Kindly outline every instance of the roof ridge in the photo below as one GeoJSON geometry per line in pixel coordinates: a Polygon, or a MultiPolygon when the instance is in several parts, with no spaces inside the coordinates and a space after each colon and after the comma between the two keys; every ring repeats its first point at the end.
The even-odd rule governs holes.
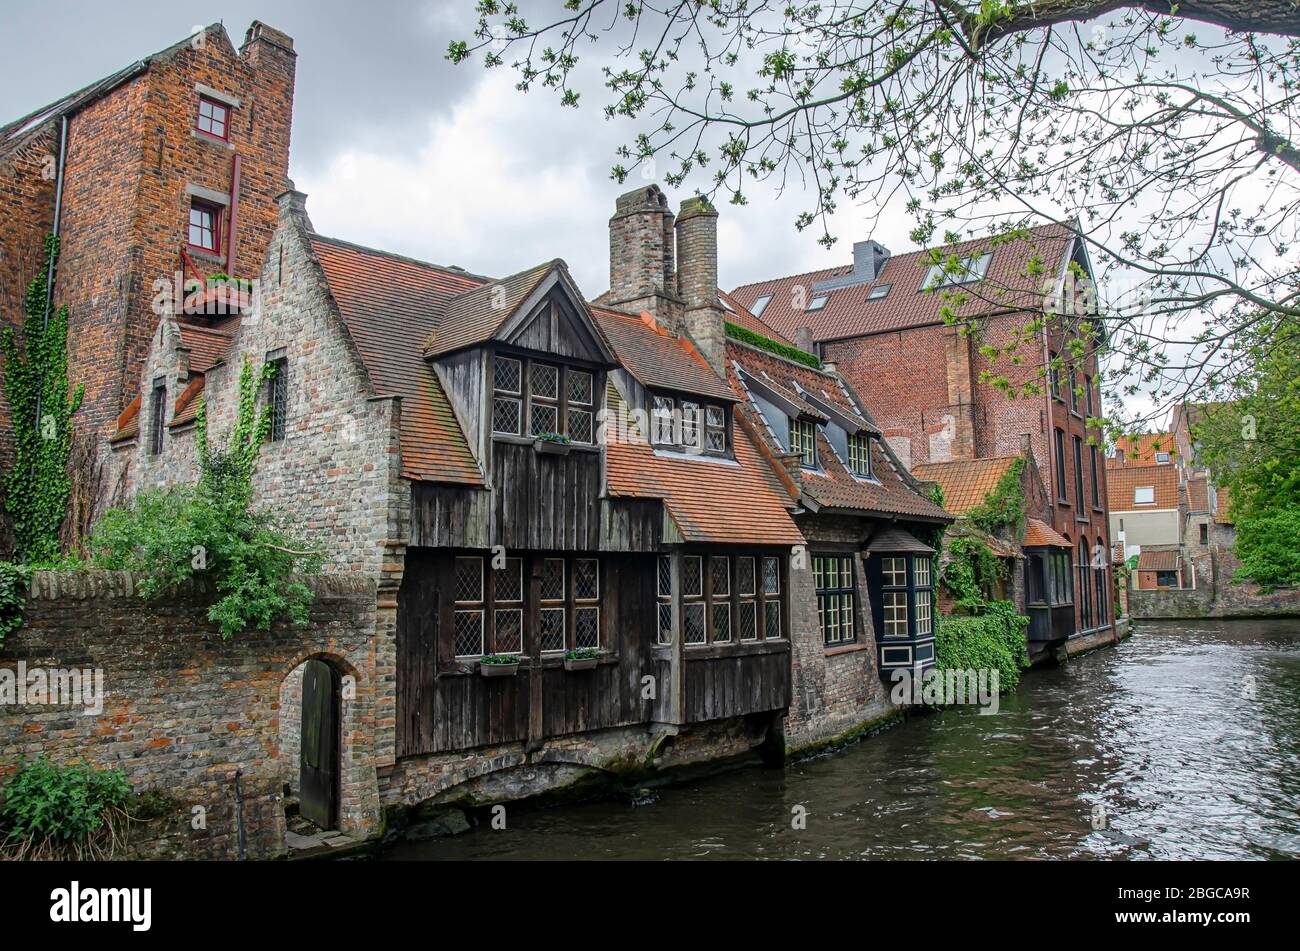
{"type": "Polygon", "coordinates": [[[442,265],[401,254],[314,232],[310,232],[307,237],[313,241],[320,240],[326,243],[403,262],[486,283],[494,282],[494,278],[472,272],[452,266],[442,265]]]}

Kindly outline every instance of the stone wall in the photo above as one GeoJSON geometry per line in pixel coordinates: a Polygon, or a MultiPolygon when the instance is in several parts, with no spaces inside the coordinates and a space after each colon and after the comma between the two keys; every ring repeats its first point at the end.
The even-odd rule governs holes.
{"type": "Polygon", "coordinates": [[[860,544],[870,529],[870,520],[844,517],[806,516],[799,518],[799,528],[808,541],[807,566],[790,571],[790,600],[793,695],[785,726],[786,750],[794,754],[840,738],[898,713],[900,709],[890,701],[886,685],[880,678],[873,622],[867,584],[865,555],[854,551],[858,609],[858,638],[855,645],[826,649],[819,626],[811,556],[821,551],[847,553],[825,545],[860,544]]]}
{"type": "Polygon", "coordinates": [[[392,641],[375,635],[377,590],[373,582],[341,576],[316,579],[309,624],[301,628],[277,625],[271,633],[250,632],[225,642],[206,617],[210,596],[198,587],[175,599],[141,605],[129,575],[114,572],[42,573],[34,577],[23,628],[7,637],[0,652],[0,670],[45,671],[71,669],[103,672],[103,709],[86,713],[84,706],[37,703],[0,705],[0,778],[13,773],[22,757],[44,756],[63,763],[85,759],[97,767],[123,769],[136,792],[159,791],[175,799],[176,811],[166,822],[151,824],[147,839],[132,843],[133,855],[175,854],[223,859],[238,858],[240,822],[234,787],[238,775],[248,855],[272,857],[283,849],[284,816],[280,798],[287,754],[281,748],[281,695],[286,678],[310,657],[319,657],[353,680],[355,694],[342,702],[340,829],[361,836],[377,833],[381,821],[375,767],[382,695],[394,689],[383,673],[392,668],[392,641]],[[191,828],[197,814],[206,828],[191,828]]]}
{"type": "Polygon", "coordinates": [[[1216,588],[1149,590],[1134,589],[1129,592],[1130,615],[1133,619],[1152,620],[1156,619],[1243,618],[1270,616],[1300,616],[1300,589],[1279,590],[1266,595],[1254,584],[1222,584],[1216,588]]]}

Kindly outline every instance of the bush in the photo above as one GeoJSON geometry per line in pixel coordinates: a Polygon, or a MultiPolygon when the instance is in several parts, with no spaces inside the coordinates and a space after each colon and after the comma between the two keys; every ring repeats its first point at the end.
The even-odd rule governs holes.
{"type": "Polygon", "coordinates": [[[1025,634],[1030,619],[1016,613],[1014,605],[1004,600],[986,603],[981,614],[966,616],[940,616],[936,632],[936,658],[939,671],[993,669],[998,671],[1001,692],[1010,692],[1018,686],[1021,670],[1029,666],[1025,634]]]}
{"type": "Polygon", "coordinates": [[[1267,592],[1279,587],[1300,585],[1300,505],[1266,509],[1250,515],[1237,523],[1236,552],[1243,563],[1234,576],[1235,581],[1251,580],[1267,592]]]}
{"type": "Polygon", "coordinates": [[[32,761],[24,760],[4,788],[4,801],[0,808],[0,823],[6,832],[5,845],[16,849],[21,857],[42,857],[72,854],[81,857],[84,851],[95,857],[104,853],[103,843],[96,843],[105,833],[112,834],[111,819],[115,816],[125,817],[125,807],[131,796],[131,787],[121,770],[98,770],[86,763],[58,766],[43,757],[32,761]]]}

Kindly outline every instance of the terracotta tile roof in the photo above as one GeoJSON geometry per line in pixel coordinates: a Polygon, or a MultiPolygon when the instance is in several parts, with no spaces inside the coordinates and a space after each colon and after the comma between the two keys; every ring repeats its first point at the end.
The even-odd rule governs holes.
{"type": "Polygon", "coordinates": [[[128,406],[117,419],[117,428],[113,435],[109,437],[110,444],[128,440],[138,435],[139,427],[138,420],[142,399],[138,393],[128,406]]]}
{"type": "Polygon", "coordinates": [[[648,314],[640,317],[592,306],[591,312],[622,365],[647,388],[676,390],[732,403],[736,398],[730,387],[720,379],[694,347],[683,340],[669,336],[648,314]]]}
{"type": "Polygon", "coordinates": [[[979,506],[995,488],[1019,457],[1009,456],[961,460],[939,463],[924,463],[913,465],[912,472],[919,480],[937,482],[944,492],[944,507],[953,514],[962,515],[979,506]]]}
{"type": "Polygon", "coordinates": [[[1205,475],[1191,477],[1187,482],[1188,504],[1190,512],[1202,513],[1210,511],[1208,481],[1205,475]]]}
{"type": "Polygon", "coordinates": [[[448,300],[435,329],[426,342],[425,356],[435,356],[483,343],[493,338],[501,327],[553,269],[565,266],[563,261],[553,260],[505,278],[484,283],[463,292],[448,300]]]}
{"type": "Polygon", "coordinates": [[[794,341],[787,339],[777,330],[752,314],[747,307],[734,297],[720,289],[719,298],[727,312],[725,317],[726,321],[789,346],[795,346],[794,341]]]}
{"type": "Polygon", "coordinates": [[[1133,465],[1108,469],[1106,478],[1109,509],[1113,512],[1131,511],[1136,512],[1177,508],[1181,499],[1178,469],[1171,465],[1153,465],[1141,466],[1133,465]],[[1136,504],[1135,499],[1135,490],[1143,487],[1152,487],[1154,491],[1154,503],[1136,504]]]}
{"type": "Polygon", "coordinates": [[[190,351],[189,365],[191,372],[204,373],[226,359],[242,318],[234,316],[211,321],[200,322],[183,319],[177,320],[183,347],[190,351]]]}
{"type": "Polygon", "coordinates": [[[1157,464],[1156,454],[1160,452],[1170,453],[1170,463],[1159,464],[1171,464],[1178,456],[1175,438],[1172,433],[1153,433],[1119,437],[1116,441],[1116,449],[1124,451],[1123,461],[1110,457],[1107,462],[1108,469],[1128,465],[1137,465],[1141,466],[1157,464]]]}
{"type": "Polygon", "coordinates": [[[484,278],[312,234],[312,247],[323,269],[333,295],[377,394],[402,396],[401,442],[404,477],[419,480],[481,485],[484,479],[442,387],[423,356],[424,344],[435,327],[440,313],[452,298],[483,283],[484,278]]]}
{"type": "MultiPolygon", "coordinates": [[[[952,517],[917,491],[904,475],[905,471],[880,440],[872,440],[872,465],[875,481],[862,480],[852,474],[819,427],[818,434],[818,454],[821,470],[801,472],[803,493],[819,506],[830,509],[948,521],[952,517]]],[[[745,400],[743,409],[766,442],[770,453],[783,454],[786,449],[777,444],[756,406],[749,400],[744,382],[736,371],[737,364],[746,374],[782,388],[797,400],[796,386],[869,430],[876,430],[841,377],[800,365],[730,339],[727,343],[728,377],[737,394],[745,400]]]]}
{"type": "Polygon", "coordinates": [[[975,317],[991,313],[1040,308],[1042,299],[1042,277],[1029,277],[1025,272],[1032,257],[1038,256],[1053,275],[1060,266],[1071,240],[1067,226],[1053,222],[1030,230],[1030,237],[1009,240],[988,237],[970,240],[944,249],[944,253],[965,256],[992,250],[992,257],[984,280],[934,292],[920,291],[930,260],[928,252],[918,251],[891,256],[875,282],[833,290],[822,309],[811,312],[795,309],[795,301],[810,302],[817,296],[811,289],[816,282],[852,274],[851,264],[746,285],[733,290],[730,295],[748,309],[760,296],[773,296],[759,318],[787,339],[796,340],[800,327],[808,327],[817,341],[882,332],[944,322],[940,312],[946,303],[945,290],[958,290],[969,298],[954,308],[959,317],[975,317]],[[873,287],[891,285],[887,295],[879,299],[867,299],[873,287]]]}
{"type": "Polygon", "coordinates": [[[1050,526],[1038,518],[1028,517],[1026,521],[1026,527],[1023,542],[1024,547],[1052,547],[1073,548],[1072,544],[1050,526]]]}
{"type": "Polygon", "coordinates": [[[201,396],[205,386],[205,378],[202,374],[192,379],[175,401],[173,418],[169,426],[173,428],[183,426],[191,423],[196,419],[201,396]]]}
{"type": "MultiPolygon", "coordinates": [[[[608,490],[613,497],[661,498],[669,515],[686,542],[785,546],[803,543],[803,538],[786,508],[787,499],[773,488],[765,461],[740,427],[734,429],[735,462],[668,457],[655,452],[647,442],[628,440],[607,443],[608,490]]],[[[621,414],[626,411],[617,390],[610,384],[608,397],[611,413],[621,414]]]]}
{"type": "Polygon", "coordinates": [[[1139,553],[1138,570],[1170,571],[1178,570],[1178,552],[1171,550],[1155,550],[1144,549],[1139,553]]]}

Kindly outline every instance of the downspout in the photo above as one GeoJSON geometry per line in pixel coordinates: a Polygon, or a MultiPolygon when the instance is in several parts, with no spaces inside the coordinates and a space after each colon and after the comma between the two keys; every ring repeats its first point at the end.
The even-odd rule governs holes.
{"type": "MultiPolygon", "coordinates": [[[[56,188],[52,230],[53,237],[57,239],[60,235],[61,206],[64,187],[67,139],[68,133],[68,118],[66,114],[61,117],[59,151],[56,176],[56,188]]],[[[52,309],[55,273],[55,259],[52,255],[47,266],[47,298],[44,310],[42,325],[42,337],[47,332],[52,309]]],[[[42,403],[44,380],[43,374],[38,381],[34,426],[39,432],[42,416],[42,403]]]]}
{"type": "Polygon", "coordinates": [[[237,153],[232,159],[230,220],[228,231],[228,241],[226,267],[227,272],[231,278],[238,277],[235,259],[236,255],[238,235],[239,207],[239,196],[242,176],[241,159],[237,153]]]}

